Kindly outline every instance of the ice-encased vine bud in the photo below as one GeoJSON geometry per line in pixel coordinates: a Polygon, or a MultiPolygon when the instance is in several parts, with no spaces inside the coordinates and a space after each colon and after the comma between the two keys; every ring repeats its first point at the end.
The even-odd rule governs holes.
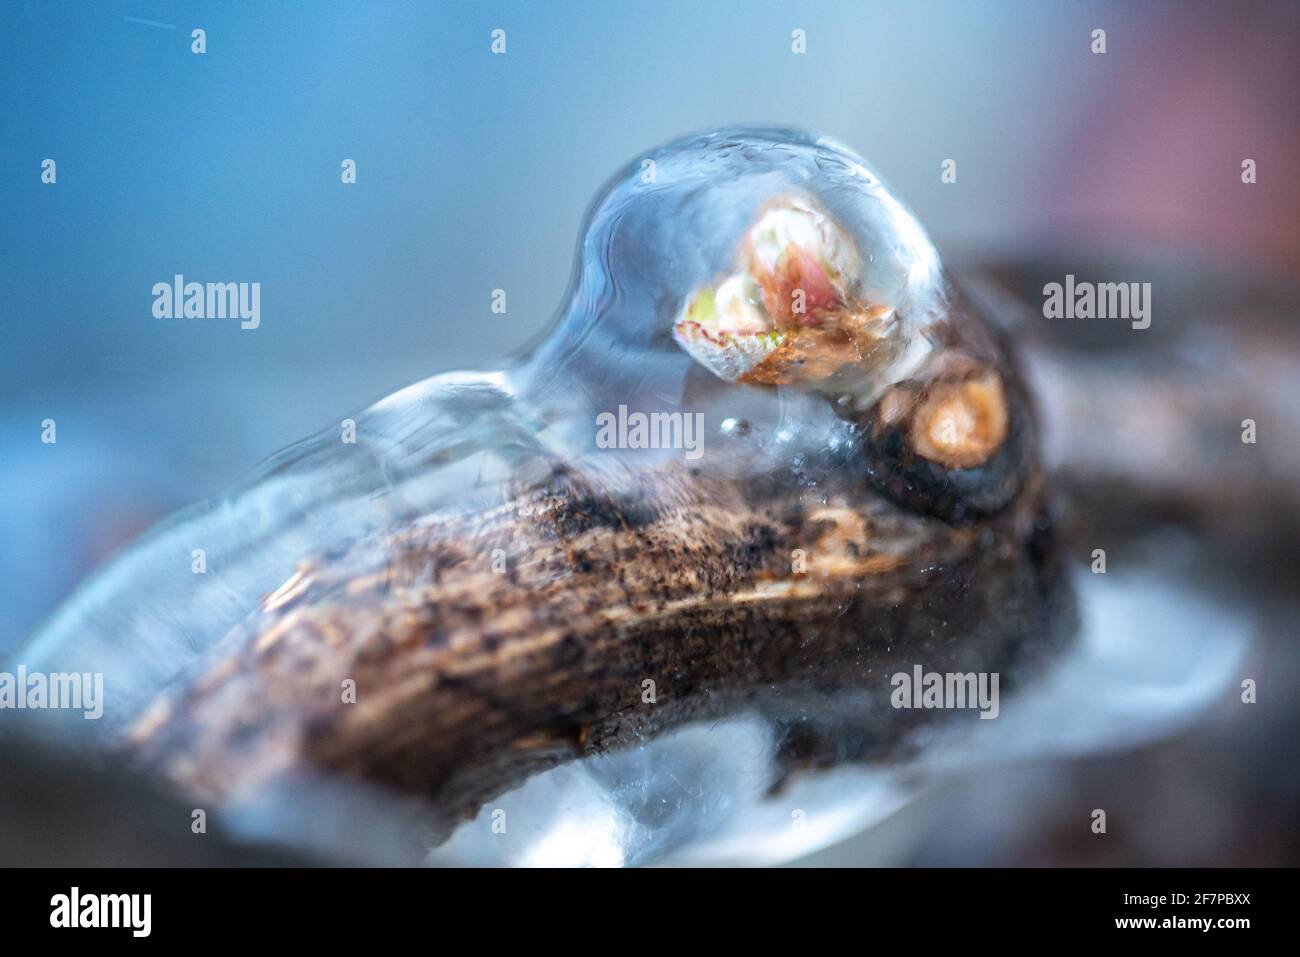
{"type": "Polygon", "coordinates": [[[805,196],[783,195],[766,204],[739,244],[734,271],[716,284],[698,288],[688,297],[673,331],[675,340],[696,360],[725,381],[768,384],[815,383],[869,357],[892,325],[893,310],[863,300],[857,293],[863,262],[854,239],[826,212],[805,196]]]}
{"type": "Polygon", "coordinates": [[[768,205],[746,236],[744,253],[749,272],[763,292],[763,303],[780,328],[816,325],[823,314],[840,308],[848,301],[851,289],[856,284],[862,268],[862,261],[854,241],[827,213],[800,198],[784,198],[768,205]]]}
{"type": "Polygon", "coordinates": [[[741,381],[783,343],[784,336],[776,330],[764,308],[752,277],[735,275],[723,282],[716,291],[712,286],[701,287],[690,296],[673,331],[674,338],[693,358],[720,378],[731,382],[741,381]]]}

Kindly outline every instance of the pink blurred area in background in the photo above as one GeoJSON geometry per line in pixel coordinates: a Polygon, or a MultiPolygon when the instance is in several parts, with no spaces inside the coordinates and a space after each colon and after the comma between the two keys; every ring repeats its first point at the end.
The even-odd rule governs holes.
{"type": "Polygon", "coordinates": [[[1059,241],[1112,248],[1148,244],[1167,251],[1206,254],[1230,267],[1249,264],[1294,275],[1300,272],[1300,82],[1300,4],[1288,2],[1167,4],[1126,9],[1120,22],[1098,16],[1109,25],[1106,54],[1099,56],[1078,105],[1060,116],[1063,135],[1057,159],[1045,165],[1044,202],[1052,236],[1059,241]],[[1255,159],[1257,183],[1242,183],[1243,160],[1255,159]]]}

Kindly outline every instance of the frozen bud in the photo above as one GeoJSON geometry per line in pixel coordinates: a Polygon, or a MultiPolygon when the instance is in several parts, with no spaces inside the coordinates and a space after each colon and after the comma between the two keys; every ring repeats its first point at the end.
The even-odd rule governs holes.
{"type": "Polygon", "coordinates": [[[749,373],[781,345],[784,337],[772,327],[772,323],[757,302],[758,292],[749,277],[737,275],[726,280],[716,291],[709,285],[696,290],[689,298],[673,331],[674,340],[698,362],[725,381],[738,381],[749,373]]]}
{"type": "Polygon", "coordinates": [[[763,305],[762,292],[750,275],[736,274],[725,280],[717,289],[714,300],[718,331],[733,334],[743,334],[762,333],[774,331],[774,326],[763,305]]]}
{"type": "Polygon", "coordinates": [[[802,198],[784,196],[766,206],[746,238],[746,266],[761,291],[767,312],[774,317],[778,328],[817,325],[825,313],[839,309],[848,301],[862,271],[862,260],[853,239],[826,213],[802,198]]]}

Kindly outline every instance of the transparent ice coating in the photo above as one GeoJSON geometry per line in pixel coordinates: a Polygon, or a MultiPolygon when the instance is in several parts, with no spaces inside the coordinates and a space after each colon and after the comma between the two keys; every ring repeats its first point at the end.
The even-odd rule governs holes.
{"type": "MultiPolygon", "coordinates": [[[[762,470],[799,463],[829,467],[854,439],[827,390],[859,405],[924,367],[932,348],[928,332],[947,307],[949,293],[935,248],[913,216],[859,157],[829,140],[788,130],[739,128],[689,137],[637,158],[607,184],[586,217],[569,294],[548,332],[527,355],[492,371],[444,373],[405,388],[356,415],[356,443],[345,445],[336,426],[277,454],[230,494],[192,507],[147,534],[90,579],[10,661],[41,671],[101,671],[106,676],[104,721],[65,720],[77,740],[118,729],[163,687],[196,666],[203,654],[309,557],[336,555],[360,538],[441,512],[490,509],[561,462],[610,485],[645,467],[683,456],[682,449],[596,449],[595,416],[620,409],[704,414],[706,447],[723,451],[698,460],[703,470],[762,470]],[[839,316],[870,309],[881,346],[828,381],[748,384],[698,350],[681,325],[699,291],[708,289],[730,332],[766,334],[775,330],[780,306],[762,298],[758,272],[779,267],[781,249],[794,242],[823,267],[811,299],[839,316]],[[192,550],[206,551],[207,574],[191,572],[192,550]]],[[[661,862],[772,863],[804,854],[889,817],[916,794],[919,769],[953,773],[972,764],[1132,742],[1183,724],[1221,689],[1221,677],[1242,653],[1244,624],[1186,599],[1176,583],[1125,592],[1121,582],[1084,576],[1080,590],[1099,599],[1079,646],[998,722],[972,722],[937,736],[908,767],[849,767],[803,778],[775,797],[768,792],[778,768],[771,729],[752,714],[683,727],[638,747],[561,766],[502,796],[437,849],[422,839],[418,808],[343,780],[310,780],[219,810],[228,825],[249,837],[292,841],[373,863],[631,864],[661,862]],[[490,810],[505,807],[514,825],[506,842],[490,831],[490,810]]]]}
{"type": "Polygon", "coordinates": [[[414,384],[354,415],[357,442],[345,445],[336,427],[278,453],[231,493],[182,512],[145,535],[85,583],[16,657],[33,670],[100,671],[111,693],[100,730],[118,727],[161,687],[178,676],[309,556],[327,555],[356,539],[439,511],[491,507],[560,461],[615,484],[619,474],[684,454],[681,449],[625,449],[595,456],[595,416],[620,409],[704,414],[704,447],[728,444],[727,454],[703,456],[698,464],[705,469],[764,469],[777,462],[831,455],[849,442],[848,427],[825,399],[801,387],[738,386],[711,373],[673,338],[674,327],[694,292],[733,273],[745,237],[774,205],[811,205],[856,252],[840,258],[858,272],[845,277],[856,297],[890,313],[889,347],[854,385],[860,399],[919,368],[930,348],[924,330],[943,312],[947,294],[937,252],[913,215],[860,157],[828,139],[788,130],[739,128],[688,137],[636,159],[606,185],[586,216],[567,300],[548,331],[527,355],[494,371],[445,373],[414,384]],[[190,571],[195,548],[206,553],[206,575],[190,571]]]}

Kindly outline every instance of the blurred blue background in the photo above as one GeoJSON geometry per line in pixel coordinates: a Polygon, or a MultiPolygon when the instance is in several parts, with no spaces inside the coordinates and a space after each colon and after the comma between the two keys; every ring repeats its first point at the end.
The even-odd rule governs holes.
{"type": "Polygon", "coordinates": [[[536,336],[562,301],[582,213],[608,175],[652,146],[696,129],[747,121],[795,125],[828,133],[862,153],[902,192],[943,249],[957,259],[987,259],[1047,242],[1149,242],[1296,267],[1295,117],[1297,5],[946,3],[384,3],[8,2],[0,9],[0,289],[4,306],[0,367],[0,650],[27,633],[111,550],[175,507],[218,492],[268,454],[407,383],[442,370],[493,363],[536,336]],[[261,282],[261,326],[153,319],[151,288],[179,272],[196,281],[261,282]],[[1240,157],[1258,159],[1259,188],[1241,193],[1240,157]],[[508,291],[508,314],[490,312],[492,289],[508,291]],[[57,420],[57,445],[41,444],[41,420],[57,420]],[[1090,32],[1107,29],[1108,53],[1092,54],[1090,32]],[[957,160],[958,183],[940,183],[940,163],[957,160]],[[344,158],[357,161],[357,184],[339,182],[344,158]],[[41,184],[43,159],[57,160],[57,184],[41,184]],[[191,29],[206,30],[207,53],[191,53],[191,29]],[[791,53],[793,29],[807,32],[807,54],[791,53]],[[506,30],[507,54],[490,53],[495,28],[506,30]]]}

